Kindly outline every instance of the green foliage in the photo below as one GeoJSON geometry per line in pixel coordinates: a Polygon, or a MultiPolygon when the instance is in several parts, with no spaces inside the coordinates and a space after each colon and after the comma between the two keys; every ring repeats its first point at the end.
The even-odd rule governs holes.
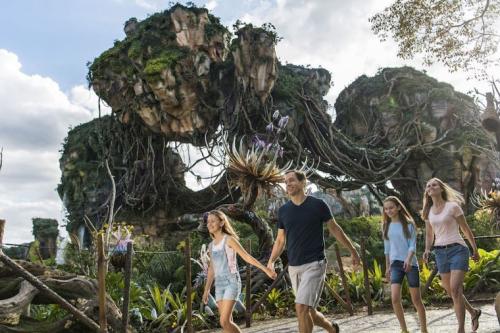
{"type": "Polygon", "coordinates": [[[157,78],[161,73],[164,69],[170,68],[176,64],[178,60],[185,56],[187,52],[184,49],[171,47],[173,48],[164,51],[157,57],[148,60],[145,65],[144,72],[149,78],[157,78]]]}
{"type": "Polygon", "coordinates": [[[36,239],[48,238],[48,237],[52,238],[56,238],[59,233],[57,220],[53,219],[39,218],[32,218],[33,228],[33,234],[36,239]]]}
{"type": "Polygon", "coordinates": [[[275,316],[280,317],[289,315],[293,311],[294,307],[294,297],[293,293],[291,289],[281,289],[273,288],[266,298],[266,302],[265,307],[267,311],[275,316]]]}
{"type": "Polygon", "coordinates": [[[39,321],[43,321],[54,322],[64,318],[65,316],[69,314],[66,310],[62,309],[58,304],[30,304],[30,317],[31,317],[39,321]]]}
{"type": "Polygon", "coordinates": [[[479,283],[480,279],[482,284],[478,291],[498,291],[500,286],[500,261],[498,257],[500,250],[493,250],[489,252],[482,249],[478,249],[480,255],[480,259],[477,263],[472,260],[469,260],[469,270],[466,274],[464,280],[464,289],[466,292],[474,288],[479,283]]]}
{"type": "Polygon", "coordinates": [[[157,283],[164,288],[170,285],[173,291],[180,291],[185,285],[185,271],[184,264],[185,260],[182,252],[174,253],[167,253],[147,254],[139,253],[140,258],[134,268],[135,274],[139,274],[139,284],[146,285],[152,283],[157,283]]]}
{"type": "MultiPolygon", "coordinates": [[[[431,283],[424,299],[441,299],[447,296],[446,292],[442,286],[438,277],[435,277],[431,283]]],[[[432,272],[432,270],[425,263],[420,266],[420,272],[419,276],[421,285],[425,285],[429,278],[432,272]]]]}
{"type": "Polygon", "coordinates": [[[134,40],[130,45],[130,46],[127,53],[128,57],[132,59],[136,59],[139,58],[142,53],[141,44],[142,43],[138,40],[134,40]]]}
{"type": "Polygon", "coordinates": [[[391,5],[370,18],[373,32],[384,41],[390,36],[399,44],[398,56],[405,59],[412,58],[420,53],[424,54],[424,63],[428,65],[438,61],[453,71],[463,70],[471,71],[484,75],[487,65],[498,63],[498,57],[496,53],[499,40],[495,28],[500,12],[500,4],[499,0],[485,1],[431,1],[397,0],[391,5]]]}
{"type": "Polygon", "coordinates": [[[233,25],[234,32],[235,30],[238,37],[245,31],[251,30],[253,35],[265,34],[270,37],[273,44],[276,44],[283,39],[279,37],[273,24],[269,22],[265,23],[260,27],[254,27],[251,23],[247,23],[243,22],[238,19],[233,25]]]}
{"type": "Polygon", "coordinates": [[[337,221],[347,235],[356,243],[359,243],[363,237],[365,242],[368,260],[371,264],[374,258],[380,262],[384,262],[384,253],[383,240],[381,230],[381,216],[377,215],[372,216],[362,217],[357,217],[350,219],[336,218],[337,221]]]}
{"type": "Polygon", "coordinates": [[[296,74],[285,66],[280,66],[280,70],[279,75],[272,92],[273,97],[281,99],[290,102],[297,99],[298,94],[300,93],[303,86],[306,80],[306,78],[296,74]]]}
{"type": "MultiPolygon", "coordinates": [[[[108,272],[106,276],[106,291],[117,305],[117,306],[121,308],[123,301],[123,291],[125,287],[124,275],[120,272],[108,272]]],[[[130,309],[138,307],[142,304],[142,300],[144,297],[144,291],[136,282],[132,280],[130,286],[130,294],[129,299],[130,303],[130,309]]]]}
{"type": "Polygon", "coordinates": [[[27,244],[21,244],[24,246],[19,246],[3,247],[2,249],[4,253],[8,256],[13,259],[18,259],[25,260],[28,253],[30,247],[29,243],[25,243],[27,244]]]}
{"type": "Polygon", "coordinates": [[[72,243],[68,243],[64,250],[64,260],[65,264],[59,267],[59,268],[64,270],[68,272],[74,273],[80,275],[86,275],[92,278],[96,278],[97,274],[96,255],[95,248],[91,246],[87,249],[80,249],[77,245],[72,243]]]}
{"type": "Polygon", "coordinates": [[[208,40],[217,35],[222,35],[220,36],[226,35],[229,40],[231,38],[231,34],[227,27],[223,26],[220,22],[220,18],[217,17],[211,14],[209,14],[209,21],[205,26],[205,38],[208,40]]]}
{"type": "MultiPolygon", "coordinates": [[[[468,224],[472,231],[475,236],[483,236],[494,235],[497,233],[493,230],[489,212],[485,210],[479,210],[472,214],[467,216],[466,219],[468,224]]],[[[491,239],[480,239],[476,240],[477,247],[489,251],[500,248],[500,239],[496,238],[491,239]]]]}
{"type": "MultiPolygon", "coordinates": [[[[185,290],[181,293],[172,293],[170,290],[170,286],[163,290],[156,284],[148,288],[149,293],[149,297],[143,299],[145,305],[142,310],[143,315],[150,321],[147,327],[148,332],[164,332],[171,329],[182,328],[185,326],[187,318],[187,306],[185,294],[185,290]]],[[[192,311],[193,320],[193,326],[198,328],[201,327],[207,327],[208,325],[204,315],[195,310],[192,311]]],[[[191,296],[192,300],[195,300],[196,295],[194,291],[191,296]]]]}

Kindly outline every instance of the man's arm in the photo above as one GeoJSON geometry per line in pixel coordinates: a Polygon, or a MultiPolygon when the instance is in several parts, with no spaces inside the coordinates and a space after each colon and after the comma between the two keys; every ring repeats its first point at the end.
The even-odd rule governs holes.
{"type": "Polygon", "coordinates": [[[350,240],[346,235],[343,230],[337,223],[333,217],[327,222],[327,226],[330,232],[337,240],[339,242],[346,248],[351,252],[352,261],[355,266],[360,264],[360,259],[359,255],[357,251],[350,240]]]}
{"type": "Polygon", "coordinates": [[[286,243],[286,239],[285,230],[283,229],[278,229],[278,230],[275,242],[273,246],[272,252],[267,265],[268,268],[274,271],[274,263],[281,254],[283,251],[286,243]]]}

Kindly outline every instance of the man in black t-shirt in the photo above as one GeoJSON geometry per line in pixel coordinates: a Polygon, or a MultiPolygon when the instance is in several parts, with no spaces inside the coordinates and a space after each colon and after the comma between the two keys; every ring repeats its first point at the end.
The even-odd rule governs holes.
{"type": "Polygon", "coordinates": [[[359,255],[342,229],[335,221],[328,207],[324,201],[305,194],[306,179],[305,174],[299,171],[290,171],[285,174],[286,190],[291,199],[278,210],[278,232],[268,264],[269,268],[274,270],[274,262],[281,254],[286,244],[289,264],[289,273],[295,295],[296,311],[298,319],[300,333],[311,333],[314,325],[320,326],[331,333],[339,333],[339,328],[336,323],[328,321],[316,308],[320,299],[326,272],[326,263],[324,249],[325,245],[324,240],[323,224],[326,223],[329,230],[341,244],[350,250],[354,265],[359,265],[360,261],[359,255]]]}

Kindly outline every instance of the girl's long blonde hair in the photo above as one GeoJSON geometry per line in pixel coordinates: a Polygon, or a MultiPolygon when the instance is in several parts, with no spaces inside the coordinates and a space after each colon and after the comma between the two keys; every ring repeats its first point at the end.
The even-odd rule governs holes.
{"type": "MultiPolygon", "coordinates": [[[[427,181],[426,185],[432,181],[436,181],[440,186],[442,190],[441,195],[443,200],[448,201],[455,202],[459,204],[460,206],[464,204],[464,199],[461,193],[455,190],[438,178],[434,177],[427,181]]],[[[423,203],[422,216],[423,220],[427,220],[429,215],[430,210],[433,204],[431,196],[427,192],[427,190],[424,191],[423,203]]]]}
{"type": "MultiPolygon", "coordinates": [[[[213,210],[208,213],[208,216],[212,215],[216,217],[221,221],[223,222],[222,228],[222,232],[226,234],[231,236],[239,241],[239,237],[233,228],[228,218],[225,213],[219,210],[213,210]]],[[[214,238],[214,234],[210,233],[211,238],[214,238]]]]}
{"type": "MultiPolygon", "coordinates": [[[[416,225],[411,215],[407,209],[403,204],[397,197],[393,196],[389,196],[384,199],[383,203],[390,202],[394,203],[398,207],[400,208],[399,215],[399,219],[402,226],[403,231],[405,238],[409,239],[411,236],[409,228],[409,224],[413,225],[415,232],[416,230],[416,225]]],[[[391,218],[386,214],[383,208],[383,235],[384,239],[388,240],[388,233],[389,225],[391,222],[391,218]]]]}

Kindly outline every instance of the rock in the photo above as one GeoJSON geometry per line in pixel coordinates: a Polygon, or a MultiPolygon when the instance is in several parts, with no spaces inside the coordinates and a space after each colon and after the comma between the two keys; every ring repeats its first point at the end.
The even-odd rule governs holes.
{"type": "Polygon", "coordinates": [[[485,155],[470,147],[470,140],[486,142],[491,140],[479,123],[479,110],[471,98],[455,90],[448,84],[439,82],[423,73],[408,67],[383,69],[373,77],[361,76],[340,93],[335,105],[337,116],[335,123],[344,134],[352,138],[361,146],[366,145],[380,149],[396,148],[403,152],[409,147],[422,146],[412,154],[391,182],[415,211],[420,211],[422,203],[423,190],[428,178],[437,177],[448,183],[454,188],[464,194],[467,199],[474,190],[488,190],[491,183],[487,184],[483,179],[490,179],[494,173],[485,155]],[[432,144],[438,140],[442,141],[438,144],[432,144]]]}

